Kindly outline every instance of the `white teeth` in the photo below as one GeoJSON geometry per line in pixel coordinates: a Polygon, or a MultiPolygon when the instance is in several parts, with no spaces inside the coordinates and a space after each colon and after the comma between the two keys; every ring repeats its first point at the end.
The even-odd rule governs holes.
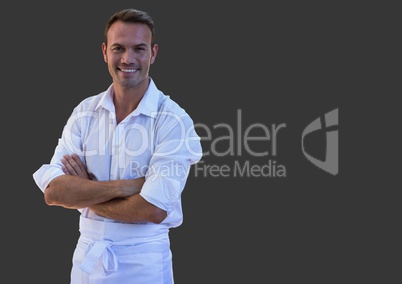
{"type": "Polygon", "coordinates": [[[129,73],[137,71],[137,69],[121,69],[121,71],[129,73]]]}

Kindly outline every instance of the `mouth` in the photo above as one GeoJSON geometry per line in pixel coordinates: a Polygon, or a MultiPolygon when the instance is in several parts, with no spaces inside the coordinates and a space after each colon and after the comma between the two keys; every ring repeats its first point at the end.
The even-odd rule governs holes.
{"type": "Polygon", "coordinates": [[[123,68],[117,68],[124,73],[134,73],[140,69],[123,68]]]}

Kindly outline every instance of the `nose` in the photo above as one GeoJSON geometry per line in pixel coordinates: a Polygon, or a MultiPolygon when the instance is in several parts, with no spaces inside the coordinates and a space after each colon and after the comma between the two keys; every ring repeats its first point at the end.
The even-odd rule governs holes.
{"type": "Polygon", "coordinates": [[[135,57],[135,55],[133,51],[129,49],[125,51],[121,58],[121,62],[127,64],[129,64],[134,63],[135,57]]]}

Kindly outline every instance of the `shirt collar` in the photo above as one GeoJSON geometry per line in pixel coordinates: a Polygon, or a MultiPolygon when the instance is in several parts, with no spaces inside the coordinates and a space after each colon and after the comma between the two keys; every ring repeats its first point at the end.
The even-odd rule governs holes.
{"type": "MultiPolygon", "coordinates": [[[[142,114],[155,118],[158,107],[159,91],[151,77],[150,79],[149,86],[139,104],[137,107],[129,116],[136,116],[142,114]]],[[[114,95],[113,82],[103,94],[96,108],[102,107],[106,109],[111,112],[115,112],[115,108],[113,102],[113,93],[114,95]]]]}

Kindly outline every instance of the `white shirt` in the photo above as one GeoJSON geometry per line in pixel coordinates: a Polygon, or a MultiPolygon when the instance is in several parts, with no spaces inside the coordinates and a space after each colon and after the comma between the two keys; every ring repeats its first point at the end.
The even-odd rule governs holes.
{"type": "MultiPolygon", "coordinates": [[[[64,128],[50,163],[42,165],[33,175],[35,182],[43,192],[52,180],[58,176],[63,175],[61,159],[66,154],[78,154],[92,176],[94,180],[102,181],[107,180],[132,179],[144,176],[146,180],[140,193],[144,199],[167,212],[169,216],[161,223],[171,227],[178,227],[182,222],[183,218],[181,200],[181,195],[187,179],[191,165],[197,163],[202,157],[200,138],[195,131],[193,122],[189,115],[175,102],[168,96],[163,94],[150,78],[149,87],[135,110],[117,125],[113,97],[113,84],[104,92],[84,99],[73,111],[64,128]]],[[[87,208],[79,210],[84,217],[107,221],[114,221],[95,214],[87,208]]]]}

